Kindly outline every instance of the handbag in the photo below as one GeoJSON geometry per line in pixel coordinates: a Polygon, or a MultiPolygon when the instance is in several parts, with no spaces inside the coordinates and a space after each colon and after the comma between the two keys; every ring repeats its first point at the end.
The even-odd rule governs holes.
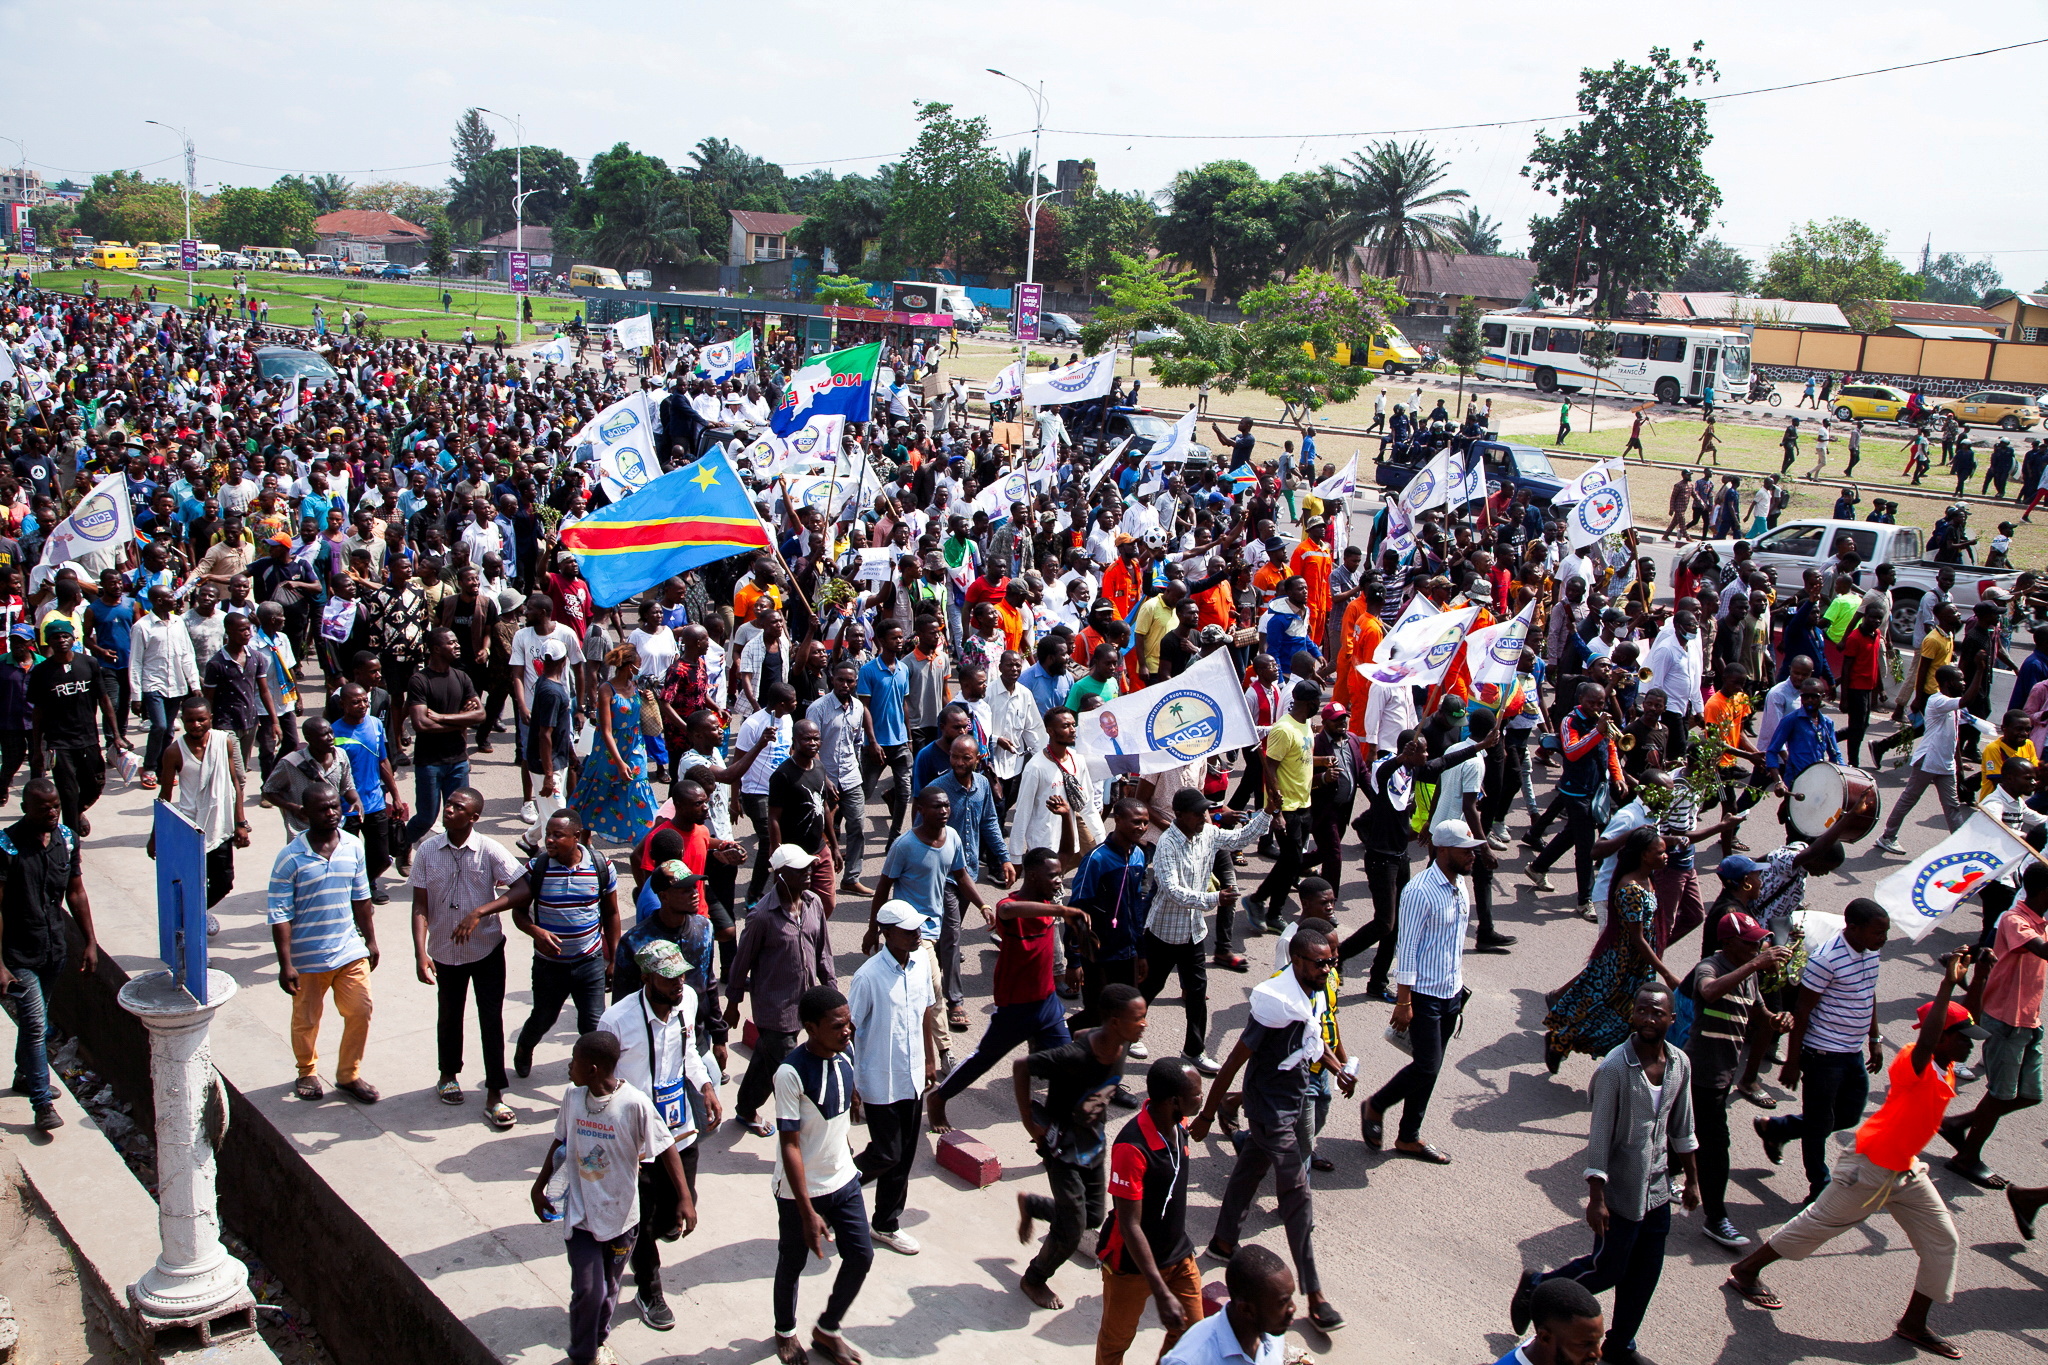
{"type": "Polygon", "coordinates": [[[664,731],[659,704],[652,685],[643,681],[638,687],[639,712],[640,718],[639,723],[642,736],[648,738],[662,738],[664,731]]]}
{"type": "Polygon", "coordinates": [[[1084,783],[1078,774],[1062,772],[1063,793],[1075,831],[1075,849],[1077,858],[1085,858],[1099,843],[1093,834],[1087,821],[1082,818],[1080,813],[1088,802],[1094,799],[1087,794],[1084,783]]]}

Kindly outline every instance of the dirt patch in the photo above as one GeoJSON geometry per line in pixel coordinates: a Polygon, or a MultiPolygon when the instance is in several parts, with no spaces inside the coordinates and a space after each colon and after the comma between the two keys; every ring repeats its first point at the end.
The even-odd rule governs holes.
{"type": "Polygon", "coordinates": [[[15,1178],[0,1182],[0,1288],[11,1305],[21,1332],[13,1360],[20,1365],[124,1365],[135,1358],[122,1351],[101,1324],[99,1308],[88,1304],[76,1261],[50,1218],[15,1178]]]}

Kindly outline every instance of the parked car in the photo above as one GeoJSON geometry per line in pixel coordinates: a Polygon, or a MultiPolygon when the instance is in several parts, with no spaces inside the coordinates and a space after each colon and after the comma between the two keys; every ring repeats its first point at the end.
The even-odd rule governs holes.
{"type": "Polygon", "coordinates": [[[1170,328],[1141,329],[1131,335],[1132,345],[1137,345],[1160,341],[1178,341],[1182,339],[1180,331],[1170,328]]]}
{"type": "Polygon", "coordinates": [[[144,269],[163,269],[169,265],[165,256],[153,254],[139,257],[136,263],[137,268],[144,269]]]}
{"type": "Polygon", "coordinates": [[[378,278],[389,279],[410,279],[413,273],[412,269],[400,263],[394,262],[389,262],[376,272],[378,278]]]}
{"type": "Polygon", "coordinates": [[[433,273],[432,268],[423,262],[422,264],[412,267],[410,272],[413,277],[418,278],[430,277],[433,273]]]}
{"type": "MultiPolygon", "coordinates": [[[[1085,456],[1093,456],[1116,445],[1129,436],[1128,454],[1148,453],[1156,445],[1166,442],[1174,428],[1175,422],[1146,409],[1119,407],[1111,410],[1102,432],[1084,435],[1079,444],[1085,456]]],[[[1214,452],[1198,441],[1190,443],[1183,457],[1186,468],[1199,470],[1214,466],[1214,452]]]]}
{"type": "Polygon", "coordinates": [[[1952,413],[1961,421],[1975,425],[1995,424],[2009,432],[2036,426],[2042,419],[2039,401],[2035,396],[2012,391],[1986,391],[1972,392],[1959,399],[1943,400],[1934,405],[1937,410],[1952,413]]]}
{"type": "Polygon", "coordinates": [[[1894,386],[1871,384],[1844,385],[1835,396],[1833,414],[1840,420],[1899,420],[1911,396],[1894,386]]]}
{"type": "Polygon", "coordinates": [[[254,264],[253,258],[237,252],[228,252],[221,255],[219,262],[223,268],[236,269],[248,269],[253,268],[254,264]]]}
{"type": "Polygon", "coordinates": [[[1061,342],[1078,343],[1082,326],[1070,316],[1062,313],[1046,312],[1040,315],[1040,340],[1051,342],[1061,342]]]}
{"type": "MultiPolygon", "coordinates": [[[[1950,600],[1960,608],[1972,608],[1991,588],[2010,590],[2018,571],[1967,564],[1940,565],[1924,557],[1924,535],[1921,527],[1817,518],[1786,522],[1751,541],[1758,566],[1776,571],[1782,600],[1788,600],[1806,568],[1826,568],[1841,549],[1853,548],[1865,565],[1892,564],[1896,575],[1889,635],[1893,643],[1910,646],[1914,620],[1923,594],[1936,588],[1936,575],[1942,567],[1952,568],[1957,576],[1950,600]]],[[[1707,541],[1726,560],[1732,559],[1734,540],[1707,541]]]]}
{"type": "Polygon", "coordinates": [[[222,258],[215,256],[202,256],[198,258],[196,268],[200,270],[214,270],[222,268],[224,263],[222,258]]]}
{"type": "MultiPolygon", "coordinates": [[[[1489,495],[1505,487],[1511,492],[1528,489],[1533,506],[1547,507],[1568,482],[1555,470],[1544,451],[1536,446],[1479,440],[1468,449],[1479,451],[1484,460],[1489,495]]],[[[1374,483],[1393,493],[1405,488],[1417,473],[1437,452],[1413,452],[1397,458],[1389,446],[1385,458],[1375,458],[1374,483]]]]}

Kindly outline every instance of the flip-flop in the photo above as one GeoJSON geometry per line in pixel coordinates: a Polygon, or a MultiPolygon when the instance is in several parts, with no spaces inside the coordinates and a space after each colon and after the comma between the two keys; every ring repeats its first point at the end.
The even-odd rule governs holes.
{"type": "Polygon", "coordinates": [[[442,1103],[450,1105],[461,1105],[464,1101],[464,1095],[460,1083],[452,1078],[438,1082],[435,1092],[442,1103]]]}
{"type": "Polygon", "coordinates": [[[323,1098],[325,1091],[324,1085],[317,1076],[300,1077],[295,1083],[294,1093],[301,1101],[315,1101],[323,1098]]]}
{"type": "Polygon", "coordinates": [[[376,1104],[382,1096],[375,1086],[359,1078],[346,1083],[337,1083],[336,1089],[365,1104],[376,1104]]]}
{"type": "Polygon", "coordinates": [[[1906,1341],[1920,1349],[1947,1359],[1960,1359],[1963,1354],[1962,1349],[1946,1339],[1925,1330],[1915,1332],[1899,1325],[1894,1331],[1894,1337],[1906,1341]]]}
{"type": "Polygon", "coordinates": [[[1776,1312],[1784,1307],[1783,1301],[1758,1280],[1745,1287],[1731,1275],[1723,1284],[1724,1288],[1732,1290],[1754,1306],[1776,1312]]]}
{"type": "Polygon", "coordinates": [[[773,1125],[764,1120],[757,1119],[745,1125],[748,1132],[757,1137],[772,1137],[776,1131],[773,1125]]]}
{"type": "Polygon", "coordinates": [[[1390,1152],[1393,1156],[1422,1162],[1428,1164],[1447,1165],[1451,1163],[1450,1156],[1426,1142],[1418,1149],[1410,1149],[1397,1146],[1390,1152]]]}
{"type": "Polygon", "coordinates": [[[1372,1119],[1362,1108],[1361,1114],[1362,1138],[1368,1148],[1375,1151],[1381,1151],[1384,1147],[1384,1118],[1372,1119]]]}
{"type": "Polygon", "coordinates": [[[507,1130],[514,1126],[516,1119],[514,1112],[504,1103],[500,1101],[486,1108],[484,1116],[488,1124],[496,1130],[507,1130]]]}

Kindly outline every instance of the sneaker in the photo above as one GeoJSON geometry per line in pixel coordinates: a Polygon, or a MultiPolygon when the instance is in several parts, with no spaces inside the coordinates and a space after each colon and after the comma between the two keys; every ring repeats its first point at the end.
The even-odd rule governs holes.
{"type": "Polygon", "coordinates": [[[871,1229],[871,1237],[874,1242],[906,1256],[918,1255],[922,1247],[913,1236],[906,1232],[899,1230],[886,1232],[871,1229]]]}
{"type": "Polygon", "coordinates": [[[1749,1246],[1751,1239],[1739,1232],[1726,1216],[1718,1220],[1703,1224],[1702,1230],[1708,1238],[1730,1250],[1740,1250],[1749,1246]]]}
{"type": "Polygon", "coordinates": [[[651,1287],[636,1294],[635,1306],[641,1319],[651,1330],[668,1331],[674,1328],[676,1321],[673,1312],[666,1303],[662,1291],[657,1287],[651,1287]]]}
{"type": "Polygon", "coordinates": [[[531,825],[538,819],[538,812],[535,803],[529,800],[521,806],[518,818],[522,824],[531,825]]]}
{"type": "Polygon", "coordinates": [[[1134,1059],[1145,1060],[1149,1058],[1149,1051],[1142,1042],[1135,1042],[1128,1047],[1128,1055],[1134,1059]]]}
{"type": "Polygon", "coordinates": [[[1886,853],[1903,857],[1905,851],[1892,836],[1884,836],[1875,841],[1874,847],[1886,853]]]}
{"type": "Polygon", "coordinates": [[[1575,912],[1579,918],[1589,923],[1598,924],[1598,916],[1593,905],[1590,901],[1582,901],[1577,907],[1575,912]]]}
{"type": "Polygon", "coordinates": [[[1500,848],[1507,848],[1513,839],[1504,823],[1496,823],[1488,832],[1486,836],[1488,842],[1500,848]]]}
{"type": "Polygon", "coordinates": [[[1783,1139],[1773,1136],[1770,1118],[1758,1117],[1753,1120],[1753,1128],[1760,1141],[1767,1160],[1773,1166],[1781,1166],[1785,1143],[1783,1139]]]}
{"type": "Polygon", "coordinates": [[[1205,1053],[1193,1059],[1192,1063],[1199,1074],[1209,1078],[1220,1074],[1221,1064],[1212,1056],[1205,1053]]]}
{"type": "Polygon", "coordinates": [[[65,1120],[56,1110],[53,1105],[45,1104],[33,1108],[33,1125],[37,1130],[46,1132],[52,1131],[65,1125],[65,1120]]]}
{"type": "Polygon", "coordinates": [[[1540,892],[1547,893],[1553,891],[1553,886],[1547,874],[1539,872],[1532,872],[1528,874],[1530,882],[1533,888],[1540,892]]]}
{"type": "Polygon", "coordinates": [[[206,932],[209,939],[217,937],[220,932],[220,923],[217,917],[209,912],[206,918],[206,932]]]}

